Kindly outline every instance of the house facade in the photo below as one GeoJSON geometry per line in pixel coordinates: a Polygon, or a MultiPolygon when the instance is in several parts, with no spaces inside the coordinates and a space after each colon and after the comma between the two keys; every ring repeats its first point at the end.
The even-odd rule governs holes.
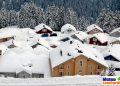
{"type": "Polygon", "coordinates": [[[110,43],[111,44],[120,44],[120,40],[117,40],[110,43]]]}
{"type": "Polygon", "coordinates": [[[120,37],[116,38],[113,39],[115,40],[112,40],[110,44],[120,44],[120,37]]]}
{"type": "Polygon", "coordinates": [[[85,56],[83,55],[79,55],[81,56],[78,56],[75,58],[70,59],[63,63],[58,65],[52,69],[52,76],[55,77],[67,76],[80,75],[99,75],[101,72],[106,70],[106,67],[99,63],[98,63],[95,61],[91,59],[89,59],[85,56]]]}
{"type": "Polygon", "coordinates": [[[89,44],[97,45],[102,46],[107,46],[108,45],[108,41],[107,41],[103,43],[99,41],[96,37],[93,37],[89,39],[89,44]]]}
{"type": "Polygon", "coordinates": [[[87,27],[87,33],[89,34],[102,33],[103,33],[103,30],[98,26],[95,24],[93,24],[87,27]]]}
{"type": "Polygon", "coordinates": [[[51,33],[53,32],[47,29],[48,28],[44,28],[36,32],[38,34],[46,34],[44,33],[48,34],[46,33],[51,33]]]}
{"type": "Polygon", "coordinates": [[[5,38],[0,38],[0,43],[3,42],[9,41],[10,39],[14,39],[14,37],[3,37],[5,38]]]}
{"type": "Polygon", "coordinates": [[[44,78],[44,74],[34,73],[31,74],[25,71],[22,71],[18,73],[14,72],[0,72],[0,77],[7,77],[20,78],[44,78]]]}
{"type": "Polygon", "coordinates": [[[46,37],[50,36],[51,33],[52,35],[53,30],[48,26],[42,23],[40,24],[39,25],[35,27],[35,32],[38,34],[42,34],[42,37],[46,37]]]}
{"type": "Polygon", "coordinates": [[[90,31],[86,33],[90,34],[101,33],[102,33],[102,31],[96,28],[95,28],[90,31]]]}

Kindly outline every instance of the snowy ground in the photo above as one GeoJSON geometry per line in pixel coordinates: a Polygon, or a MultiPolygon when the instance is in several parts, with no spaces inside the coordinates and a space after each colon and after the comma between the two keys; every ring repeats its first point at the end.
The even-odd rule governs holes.
{"type": "Polygon", "coordinates": [[[102,77],[100,76],[75,76],[71,77],[67,76],[68,77],[59,78],[61,77],[53,78],[46,78],[42,79],[44,78],[38,79],[31,79],[33,78],[29,79],[21,79],[7,78],[0,78],[0,86],[102,86],[102,77]]]}

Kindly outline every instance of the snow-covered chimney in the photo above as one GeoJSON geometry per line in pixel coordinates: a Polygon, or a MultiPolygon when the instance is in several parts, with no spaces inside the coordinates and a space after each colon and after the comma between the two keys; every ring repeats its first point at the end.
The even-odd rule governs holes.
{"type": "Polygon", "coordinates": [[[72,42],[74,41],[70,41],[70,44],[74,43],[72,42]]]}
{"type": "Polygon", "coordinates": [[[61,57],[63,53],[61,49],[60,52],[61,57]]]}

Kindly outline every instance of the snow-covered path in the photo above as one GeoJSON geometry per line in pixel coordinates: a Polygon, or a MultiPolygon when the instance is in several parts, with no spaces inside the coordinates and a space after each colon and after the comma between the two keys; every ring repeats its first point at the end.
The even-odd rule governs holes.
{"type": "Polygon", "coordinates": [[[70,77],[58,78],[51,78],[37,79],[21,79],[7,78],[0,78],[0,86],[102,86],[102,77],[98,76],[78,76],[74,77],[70,77]]]}

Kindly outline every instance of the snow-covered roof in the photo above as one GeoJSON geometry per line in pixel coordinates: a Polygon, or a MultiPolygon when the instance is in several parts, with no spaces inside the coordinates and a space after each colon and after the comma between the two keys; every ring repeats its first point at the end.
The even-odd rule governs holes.
{"type": "Polygon", "coordinates": [[[47,30],[53,31],[50,27],[45,24],[42,23],[38,25],[35,27],[35,30],[36,32],[42,30],[44,28],[49,29],[47,30]]]}
{"type": "Polygon", "coordinates": [[[10,51],[8,52],[2,56],[1,55],[0,64],[0,72],[11,72],[18,73],[22,71],[25,71],[29,73],[41,73],[45,74],[45,76],[50,74],[49,64],[48,55],[42,54],[42,53],[38,55],[34,54],[34,53],[29,51],[25,51],[22,53],[20,53],[18,54],[12,51],[10,51]]]}
{"type": "Polygon", "coordinates": [[[112,65],[116,68],[120,68],[120,62],[114,61],[106,60],[106,62],[110,68],[111,64],[112,65]]]}
{"type": "Polygon", "coordinates": [[[22,29],[18,28],[7,27],[5,28],[0,29],[0,38],[12,37],[14,37],[12,36],[17,37],[17,41],[19,39],[25,39],[26,36],[32,36],[36,34],[32,29],[28,28],[20,28],[22,29]],[[22,37],[21,35],[22,33],[22,37]]]}
{"type": "Polygon", "coordinates": [[[114,45],[111,45],[107,48],[109,49],[106,49],[103,53],[104,57],[111,55],[115,57],[116,59],[120,61],[120,45],[118,44],[114,45]]]}
{"type": "Polygon", "coordinates": [[[95,37],[102,43],[108,42],[109,40],[108,34],[104,33],[97,33],[92,35],[91,36],[90,34],[88,38],[92,38],[95,37]]]}
{"type": "Polygon", "coordinates": [[[13,40],[12,44],[13,44],[17,47],[29,46],[28,45],[28,43],[24,41],[19,41],[13,40]]]}
{"type": "Polygon", "coordinates": [[[69,60],[70,59],[74,58],[80,55],[83,55],[87,57],[88,58],[92,59],[101,64],[107,67],[107,65],[105,61],[104,62],[104,57],[103,57],[101,53],[100,55],[100,52],[90,46],[88,46],[84,44],[84,45],[80,42],[76,40],[75,39],[71,45],[70,42],[70,41],[62,43],[60,46],[50,52],[50,56],[52,67],[53,68],[59,65],[60,64],[64,63],[64,62],[69,60]],[[78,50],[82,51],[84,53],[79,53],[78,50]],[[62,56],[60,55],[60,51],[62,51],[62,56]],[[68,52],[70,55],[71,56],[68,56],[68,52]]]}
{"type": "Polygon", "coordinates": [[[76,29],[73,25],[69,24],[66,24],[62,26],[61,31],[62,33],[70,29],[71,30],[75,32],[76,30],[76,29]]]}
{"type": "Polygon", "coordinates": [[[13,37],[15,36],[7,32],[0,32],[0,39],[5,38],[13,37]]]}
{"type": "Polygon", "coordinates": [[[120,32],[120,27],[118,28],[117,28],[111,31],[110,34],[117,32],[120,32]]]}
{"type": "Polygon", "coordinates": [[[82,31],[78,31],[80,32],[77,32],[71,35],[71,36],[74,35],[80,39],[81,40],[86,39],[88,36],[88,34],[82,31]]]}
{"type": "Polygon", "coordinates": [[[103,32],[103,31],[98,25],[94,24],[91,25],[87,27],[87,32],[88,32],[94,29],[97,29],[103,32]]]}
{"type": "Polygon", "coordinates": [[[4,45],[0,45],[0,50],[3,52],[1,54],[3,55],[7,50],[8,48],[5,46],[4,45]]]}
{"type": "Polygon", "coordinates": [[[35,31],[29,28],[20,28],[21,30],[21,32],[25,33],[23,34],[31,35],[35,35],[37,33],[33,32],[35,31]]]}
{"type": "Polygon", "coordinates": [[[110,43],[117,41],[120,41],[120,37],[116,38],[118,37],[111,37],[110,35],[109,39],[110,37],[110,43]]]}
{"type": "Polygon", "coordinates": [[[40,38],[38,42],[39,43],[45,47],[47,48],[51,48],[50,47],[49,43],[45,40],[46,39],[40,38]]]}

